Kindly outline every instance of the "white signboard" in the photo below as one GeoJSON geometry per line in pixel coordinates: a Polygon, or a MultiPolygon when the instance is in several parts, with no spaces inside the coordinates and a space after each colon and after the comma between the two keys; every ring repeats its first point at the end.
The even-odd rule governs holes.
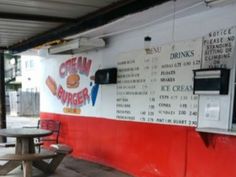
{"type": "Polygon", "coordinates": [[[204,37],[203,48],[203,59],[202,64],[203,62],[202,68],[232,68],[233,64],[232,56],[235,45],[235,41],[236,27],[232,27],[230,28],[223,29],[216,31],[210,32],[209,34],[204,37]]]}
{"type": "Polygon", "coordinates": [[[223,29],[211,32],[203,38],[203,49],[202,64],[202,68],[206,69],[209,68],[226,68],[230,70],[229,87],[228,94],[224,95],[200,95],[199,104],[199,109],[198,128],[210,128],[227,129],[231,129],[232,122],[233,106],[234,89],[235,77],[235,45],[236,27],[232,27],[223,29]]]}
{"type": "Polygon", "coordinates": [[[118,82],[117,86],[116,117],[123,120],[130,120],[146,122],[195,126],[197,121],[198,96],[192,94],[193,92],[193,74],[192,70],[200,68],[202,39],[176,43],[154,48],[147,54],[144,50],[123,54],[118,61],[118,82]]]}
{"type": "Polygon", "coordinates": [[[95,56],[77,55],[79,56],[52,56],[52,58],[43,60],[43,66],[41,82],[41,111],[75,115],[92,116],[100,116],[99,108],[100,102],[99,85],[95,84],[94,77],[95,73],[98,68],[98,60],[94,60],[95,56]]]}

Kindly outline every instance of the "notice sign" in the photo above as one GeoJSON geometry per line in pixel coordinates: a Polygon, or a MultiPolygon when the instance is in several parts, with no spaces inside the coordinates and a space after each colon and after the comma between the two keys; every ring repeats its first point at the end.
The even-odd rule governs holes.
{"type": "Polygon", "coordinates": [[[201,54],[202,40],[202,39],[185,42],[181,42],[162,46],[151,49],[148,54],[143,50],[127,53],[120,56],[117,64],[118,68],[117,101],[116,99],[116,116],[118,119],[167,124],[183,125],[192,126],[196,126],[197,120],[198,100],[198,96],[193,94],[193,72],[192,70],[200,68],[201,62],[201,54]]]}
{"type": "Polygon", "coordinates": [[[203,49],[203,67],[201,68],[232,68],[233,64],[233,58],[232,58],[235,45],[236,27],[230,27],[232,28],[223,29],[216,31],[210,32],[208,35],[204,36],[203,49]]]}

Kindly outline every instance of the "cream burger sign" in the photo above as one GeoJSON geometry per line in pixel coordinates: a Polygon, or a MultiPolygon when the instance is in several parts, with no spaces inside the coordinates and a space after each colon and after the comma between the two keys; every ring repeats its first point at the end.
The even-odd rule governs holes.
{"type": "Polygon", "coordinates": [[[53,95],[57,97],[60,102],[64,105],[63,112],[68,113],[80,114],[81,112],[81,107],[87,104],[89,104],[91,98],[90,97],[90,89],[89,85],[84,87],[81,83],[81,78],[85,77],[90,80],[95,77],[91,76],[89,78],[92,61],[86,57],[78,56],[80,57],[75,57],[71,58],[60,64],[58,71],[59,77],[60,75],[61,80],[57,82],[49,75],[47,76],[46,80],[46,84],[49,90],[52,94],[53,95]],[[61,83],[63,82],[64,84],[61,83]]]}

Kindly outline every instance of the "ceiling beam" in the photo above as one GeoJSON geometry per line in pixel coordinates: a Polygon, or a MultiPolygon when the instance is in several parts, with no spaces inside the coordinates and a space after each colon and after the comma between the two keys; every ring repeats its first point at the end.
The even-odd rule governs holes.
{"type": "Polygon", "coordinates": [[[139,12],[171,0],[123,0],[112,4],[104,8],[102,8],[94,12],[80,18],[78,18],[76,22],[60,26],[47,32],[33,37],[20,43],[10,46],[9,49],[14,53],[18,53],[43,44],[54,40],[61,39],[65,37],[83,32],[97,27],[101,26],[118,19],[127,15],[139,12]]]}
{"type": "Polygon", "coordinates": [[[4,12],[0,12],[0,18],[3,19],[19,20],[30,21],[37,21],[44,22],[61,23],[68,23],[75,22],[75,19],[71,18],[58,17],[52,16],[37,15],[29,14],[13,13],[4,12]]]}

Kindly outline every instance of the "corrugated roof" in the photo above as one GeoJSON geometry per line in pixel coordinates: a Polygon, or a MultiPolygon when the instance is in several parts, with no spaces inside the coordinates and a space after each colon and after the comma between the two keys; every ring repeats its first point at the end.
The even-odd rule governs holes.
{"type": "Polygon", "coordinates": [[[51,29],[53,29],[63,24],[72,22],[74,20],[97,10],[101,8],[109,5],[112,3],[119,1],[120,0],[0,0],[0,47],[4,48],[8,47],[37,35],[41,34],[51,29]]]}

